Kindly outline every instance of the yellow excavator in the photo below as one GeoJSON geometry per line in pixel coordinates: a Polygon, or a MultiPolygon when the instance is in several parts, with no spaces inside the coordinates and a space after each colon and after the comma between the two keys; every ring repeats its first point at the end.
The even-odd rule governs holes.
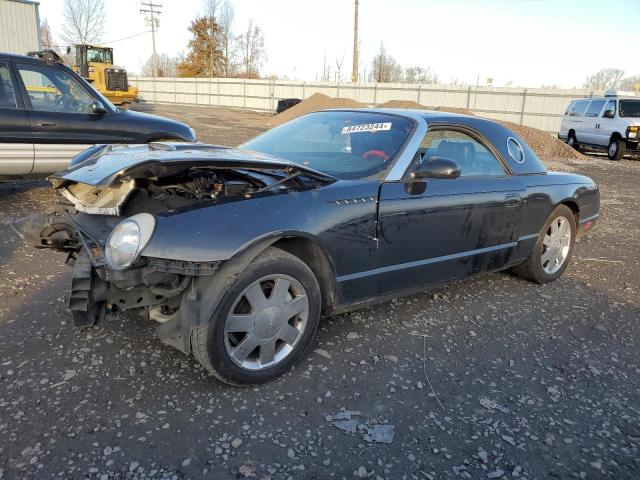
{"type": "Polygon", "coordinates": [[[75,45],[76,60],[73,69],[79,74],[92,84],[93,87],[110,100],[113,104],[124,106],[133,102],[138,98],[138,89],[129,85],[126,70],[113,64],[113,48],[82,44],[80,45],[75,45]]]}

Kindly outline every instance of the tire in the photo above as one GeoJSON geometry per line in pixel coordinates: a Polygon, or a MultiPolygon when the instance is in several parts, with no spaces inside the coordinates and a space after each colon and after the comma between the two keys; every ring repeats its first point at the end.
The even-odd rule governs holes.
{"type": "Polygon", "coordinates": [[[617,137],[613,137],[610,141],[607,151],[609,160],[618,161],[622,159],[625,153],[626,149],[626,143],[621,138],[617,137]]]}
{"type": "Polygon", "coordinates": [[[574,132],[570,131],[567,138],[567,144],[571,147],[578,151],[579,151],[580,147],[577,141],[577,139],[574,132]]]}
{"type": "Polygon", "coordinates": [[[573,252],[577,229],[576,224],[576,219],[572,210],[564,205],[559,205],[552,211],[540,232],[531,254],[524,263],[513,268],[515,274],[527,280],[541,284],[549,283],[559,278],[565,271],[570,261],[573,252]],[[551,240],[558,238],[551,234],[553,225],[566,231],[570,236],[567,241],[563,235],[561,245],[553,243],[547,247],[551,240]],[[562,262],[558,264],[556,253],[562,256],[562,262]]]}
{"type": "Polygon", "coordinates": [[[321,312],[321,294],[318,281],[308,266],[298,258],[282,250],[271,247],[262,252],[240,275],[229,279],[222,298],[212,313],[207,326],[194,329],[192,336],[192,351],[195,357],[209,372],[222,381],[233,386],[245,386],[267,382],[285,373],[301,358],[311,343],[317,329],[321,312]]]}

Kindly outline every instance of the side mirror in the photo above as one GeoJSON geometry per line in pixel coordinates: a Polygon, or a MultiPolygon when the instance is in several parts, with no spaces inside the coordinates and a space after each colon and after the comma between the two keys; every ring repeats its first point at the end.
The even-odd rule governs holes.
{"type": "Polygon", "coordinates": [[[426,159],[423,159],[420,164],[417,165],[411,175],[411,179],[424,179],[428,178],[439,179],[455,179],[459,177],[461,172],[459,164],[451,158],[439,156],[431,156],[426,159]]]}
{"type": "Polygon", "coordinates": [[[605,110],[605,111],[603,115],[604,118],[614,118],[615,115],[615,111],[613,110],[605,110]]]}
{"type": "Polygon", "coordinates": [[[107,111],[104,105],[101,101],[100,101],[95,100],[92,104],[92,110],[94,114],[105,114],[107,111]]]}

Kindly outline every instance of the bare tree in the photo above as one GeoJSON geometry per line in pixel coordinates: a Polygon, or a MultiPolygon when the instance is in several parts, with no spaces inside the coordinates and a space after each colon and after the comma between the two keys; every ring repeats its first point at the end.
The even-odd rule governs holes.
{"type": "Polygon", "coordinates": [[[106,15],[104,0],[64,0],[62,14],[63,18],[62,33],[62,37],[69,45],[82,44],[90,44],[99,41],[103,32],[106,15]]]}
{"type": "Polygon", "coordinates": [[[41,23],[40,28],[40,32],[42,43],[43,49],[49,49],[58,51],[54,43],[53,37],[50,26],[46,18],[41,23]]]}
{"type": "Polygon", "coordinates": [[[383,43],[381,43],[380,48],[373,60],[371,75],[371,79],[376,82],[384,83],[397,82],[401,80],[403,75],[403,70],[401,66],[386,50],[383,43]]]}
{"type": "Polygon", "coordinates": [[[323,65],[320,77],[320,81],[325,82],[329,82],[331,79],[331,67],[327,62],[327,54],[325,50],[323,60],[323,65]]]}
{"type": "Polygon", "coordinates": [[[336,64],[335,81],[340,82],[342,81],[342,67],[344,60],[345,55],[343,51],[342,57],[339,60],[336,56],[335,62],[336,64]]]}
{"type": "Polygon", "coordinates": [[[404,78],[402,79],[404,83],[436,84],[439,82],[439,78],[437,74],[432,71],[431,67],[424,68],[419,66],[413,67],[406,67],[404,70],[404,78]]]}
{"type": "Polygon", "coordinates": [[[606,89],[619,88],[624,75],[624,71],[619,69],[611,68],[603,69],[587,77],[584,87],[596,90],[602,90],[606,89]]]}
{"type": "Polygon", "coordinates": [[[253,20],[250,20],[246,32],[237,37],[237,41],[241,59],[241,69],[240,76],[246,78],[259,78],[259,73],[266,56],[264,45],[264,37],[262,31],[259,26],[254,24],[253,20]]]}
{"type": "MultiPolygon", "coordinates": [[[[162,53],[157,56],[156,61],[157,77],[178,77],[178,65],[184,62],[184,55],[180,54],[174,57],[172,57],[166,53],[162,53]]],[[[151,55],[142,66],[141,72],[142,76],[152,76],[153,66],[152,58],[151,55]]]]}
{"type": "Polygon", "coordinates": [[[640,75],[636,75],[634,76],[630,76],[625,78],[621,81],[620,88],[623,90],[627,90],[631,91],[636,90],[640,91],[640,75]]]}
{"type": "Polygon", "coordinates": [[[218,23],[219,27],[219,43],[224,59],[224,72],[226,77],[232,76],[235,72],[236,62],[236,51],[235,38],[233,30],[233,25],[235,14],[233,6],[229,2],[225,0],[220,7],[218,23]]]}

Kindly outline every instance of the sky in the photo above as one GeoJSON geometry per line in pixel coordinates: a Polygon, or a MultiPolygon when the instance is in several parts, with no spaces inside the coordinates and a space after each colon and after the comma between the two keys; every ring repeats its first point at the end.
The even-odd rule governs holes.
{"type": "MultiPolygon", "coordinates": [[[[630,75],[640,75],[637,53],[640,36],[640,0],[360,0],[360,69],[370,71],[372,58],[383,43],[387,51],[402,65],[430,67],[444,84],[455,80],[460,83],[485,85],[490,77],[494,86],[538,87],[542,86],[581,87],[588,75],[602,68],[620,68],[630,75]]],[[[261,71],[264,76],[272,74],[298,80],[317,80],[322,70],[324,58],[335,68],[336,61],[343,59],[342,73],[346,81],[350,76],[352,60],[354,0],[228,0],[235,9],[235,30],[240,33],[252,18],[264,31],[267,59],[261,71]]],[[[138,72],[151,54],[151,36],[145,24],[139,0],[105,0],[108,15],[101,40],[114,48],[115,63],[131,72],[138,72]]],[[[156,40],[158,53],[176,54],[187,51],[190,22],[204,11],[204,0],[154,0],[163,5],[156,40]]],[[[40,18],[47,19],[58,43],[61,30],[63,0],[40,0],[40,18]]]]}

